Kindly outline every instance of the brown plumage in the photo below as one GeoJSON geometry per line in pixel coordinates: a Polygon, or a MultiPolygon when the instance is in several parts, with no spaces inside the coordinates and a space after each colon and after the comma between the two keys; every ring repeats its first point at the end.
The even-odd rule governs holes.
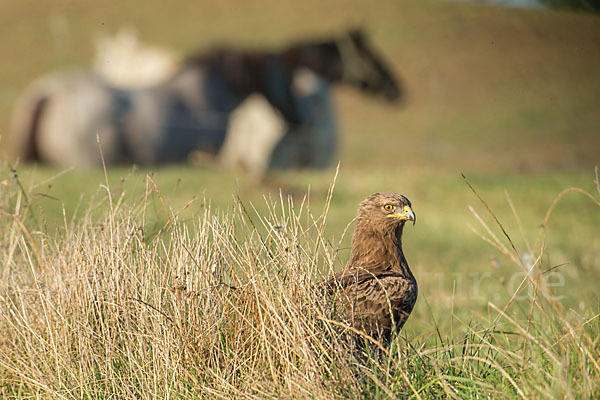
{"type": "Polygon", "coordinates": [[[339,273],[323,282],[327,292],[332,295],[336,308],[340,310],[343,318],[355,328],[363,331],[376,339],[387,341],[391,338],[393,332],[399,332],[413,309],[418,293],[417,283],[409,267],[402,250],[402,234],[406,220],[415,223],[416,218],[409,200],[400,194],[392,193],[377,193],[370,196],[362,202],[358,211],[356,226],[353,236],[350,259],[344,271],[339,273]]]}

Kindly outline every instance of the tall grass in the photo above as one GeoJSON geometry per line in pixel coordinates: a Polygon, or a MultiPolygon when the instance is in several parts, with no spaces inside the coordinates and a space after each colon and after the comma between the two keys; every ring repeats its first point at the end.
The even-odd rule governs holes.
{"type": "MultiPolygon", "coordinates": [[[[36,210],[30,201],[32,194],[15,176],[4,181],[0,195],[1,274],[0,291],[0,395],[5,398],[364,398],[597,398],[600,394],[600,373],[598,305],[588,305],[582,313],[564,308],[543,278],[554,266],[546,265],[543,239],[529,245],[535,260],[527,264],[504,228],[488,208],[493,223],[473,212],[481,224],[480,235],[515,265],[515,271],[524,270],[522,283],[505,304],[489,303],[489,314],[481,317],[473,312],[453,313],[453,332],[438,332],[433,336],[409,340],[400,334],[387,349],[369,345],[359,350],[351,348],[343,333],[348,329],[326,310],[313,287],[337,265],[338,245],[324,237],[329,201],[322,210],[312,210],[307,199],[297,204],[287,198],[265,199],[269,212],[261,215],[234,195],[229,212],[213,210],[208,199],[193,200],[202,203],[203,213],[183,222],[180,211],[171,209],[150,177],[143,197],[126,201],[104,185],[104,193],[89,204],[84,216],[50,232],[45,226],[43,210],[36,210]],[[517,300],[523,292],[531,294],[526,301],[517,300]]],[[[600,206],[598,195],[583,193],[600,206]]],[[[426,294],[419,301],[432,301],[426,294]]]]}

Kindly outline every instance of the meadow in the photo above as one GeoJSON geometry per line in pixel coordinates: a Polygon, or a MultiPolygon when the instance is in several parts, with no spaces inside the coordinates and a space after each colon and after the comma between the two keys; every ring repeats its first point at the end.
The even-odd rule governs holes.
{"type": "Polygon", "coordinates": [[[5,137],[12,104],[27,81],[53,68],[90,62],[94,32],[134,24],[144,39],[186,52],[218,40],[276,46],[297,37],[339,31],[349,24],[364,23],[407,87],[407,99],[402,106],[386,105],[342,87],[335,90],[343,134],[339,170],[274,172],[258,183],[216,166],[177,165],[147,168],[125,166],[100,170],[82,170],[26,164],[6,159],[0,166],[0,398],[414,398],[597,398],[600,394],[600,303],[597,286],[600,264],[600,189],[596,165],[600,164],[600,118],[597,113],[600,96],[600,20],[594,15],[535,10],[519,10],[455,2],[380,2],[376,8],[359,2],[305,2],[295,5],[278,2],[181,2],[164,16],[164,2],[148,1],[143,7],[107,2],[86,5],[65,1],[43,3],[25,1],[0,4],[0,43],[14,61],[0,66],[0,133],[5,137]],[[411,199],[419,222],[405,230],[404,251],[419,283],[419,302],[401,334],[385,350],[372,343],[366,355],[353,353],[340,335],[345,329],[322,307],[312,285],[346,264],[357,205],[368,194],[386,190],[398,191],[411,199]]]}
{"type": "MultiPolygon", "coordinates": [[[[260,202],[244,200],[257,194],[235,189],[227,207],[214,206],[208,192],[185,200],[180,189],[186,186],[185,169],[144,175],[140,172],[105,180],[88,196],[83,195],[73,213],[60,205],[62,216],[50,204],[61,200],[48,194],[48,179],[39,187],[23,184],[21,175],[4,176],[2,201],[2,326],[0,390],[6,398],[282,398],[514,398],[565,397],[594,398],[598,393],[598,303],[596,283],[599,250],[595,236],[599,222],[600,190],[597,177],[581,182],[584,189],[571,189],[553,203],[549,194],[562,184],[577,181],[577,176],[503,178],[503,190],[479,177],[468,180],[473,187],[423,173],[405,186],[420,199],[415,205],[419,224],[406,230],[405,250],[420,285],[420,299],[406,327],[389,348],[370,347],[372,351],[358,357],[340,336],[344,328],[320,306],[313,284],[343,266],[348,254],[348,233],[340,227],[351,222],[353,206],[342,200],[352,196],[352,179],[339,176],[333,189],[322,180],[306,196],[273,193],[260,202]],[[162,179],[172,183],[180,175],[179,187],[160,188],[162,179]],[[525,193],[510,190],[526,184],[525,193]],[[418,189],[436,183],[434,191],[418,189]],[[546,210],[535,209],[547,199],[546,210]],[[464,196],[470,199],[462,210],[464,196]]],[[[68,182],[64,176],[49,181],[68,182]]]]}

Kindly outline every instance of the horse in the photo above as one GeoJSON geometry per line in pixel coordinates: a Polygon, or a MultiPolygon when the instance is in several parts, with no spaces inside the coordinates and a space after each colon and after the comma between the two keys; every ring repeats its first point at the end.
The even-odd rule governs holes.
{"type": "Polygon", "coordinates": [[[14,115],[11,135],[15,155],[24,160],[35,160],[66,165],[91,165],[130,163],[149,165],[185,161],[194,150],[216,155],[223,146],[231,113],[254,92],[262,95],[284,120],[288,126],[301,127],[313,117],[314,107],[303,106],[303,97],[294,93],[294,77],[299,70],[308,69],[328,82],[344,81],[369,92],[383,94],[389,101],[400,97],[399,86],[391,73],[365,43],[362,33],[353,30],[339,38],[296,43],[279,52],[221,47],[198,53],[186,59],[172,77],[161,83],[142,88],[131,89],[116,87],[97,75],[86,71],[72,71],[46,76],[33,83],[19,99],[14,115]]]}
{"type": "Polygon", "coordinates": [[[261,96],[255,95],[246,100],[232,115],[226,141],[221,152],[221,162],[230,167],[241,167],[254,177],[260,179],[268,169],[308,168],[324,168],[330,165],[336,150],[339,136],[336,110],[331,97],[332,84],[349,84],[362,92],[374,95],[392,103],[402,101],[403,93],[395,75],[373,48],[360,29],[350,31],[333,41],[305,41],[289,48],[286,57],[296,60],[298,65],[293,76],[292,84],[297,106],[302,116],[303,124],[291,124],[283,119],[261,96]]]}
{"type": "Polygon", "coordinates": [[[108,165],[131,162],[142,165],[151,165],[185,160],[191,151],[196,150],[216,154],[224,139],[229,115],[250,93],[259,92],[288,120],[300,122],[294,113],[293,94],[286,89],[289,69],[277,54],[236,52],[218,49],[186,61],[172,77],[163,83],[139,89],[125,89],[114,86],[96,74],[78,70],[49,75],[35,82],[25,92],[17,104],[11,136],[14,140],[16,151],[21,158],[68,165],[99,166],[103,161],[108,165]]]}

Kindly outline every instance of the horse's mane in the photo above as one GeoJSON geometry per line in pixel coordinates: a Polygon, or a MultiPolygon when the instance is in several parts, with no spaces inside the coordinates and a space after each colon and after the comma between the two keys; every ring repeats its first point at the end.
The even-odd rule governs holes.
{"type": "Polygon", "coordinates": [[[184,60],[181,71],[187,68],[201,68],[211,72],[217,71],[222,74],[227,81],[240,93],[250,93],[260,88],[264,81],[265,77],[265,64],[277,54],[258,50],[238,49],[234,47],[222,46],[218,46],[209,50],[199,51],[184,60]]]}

